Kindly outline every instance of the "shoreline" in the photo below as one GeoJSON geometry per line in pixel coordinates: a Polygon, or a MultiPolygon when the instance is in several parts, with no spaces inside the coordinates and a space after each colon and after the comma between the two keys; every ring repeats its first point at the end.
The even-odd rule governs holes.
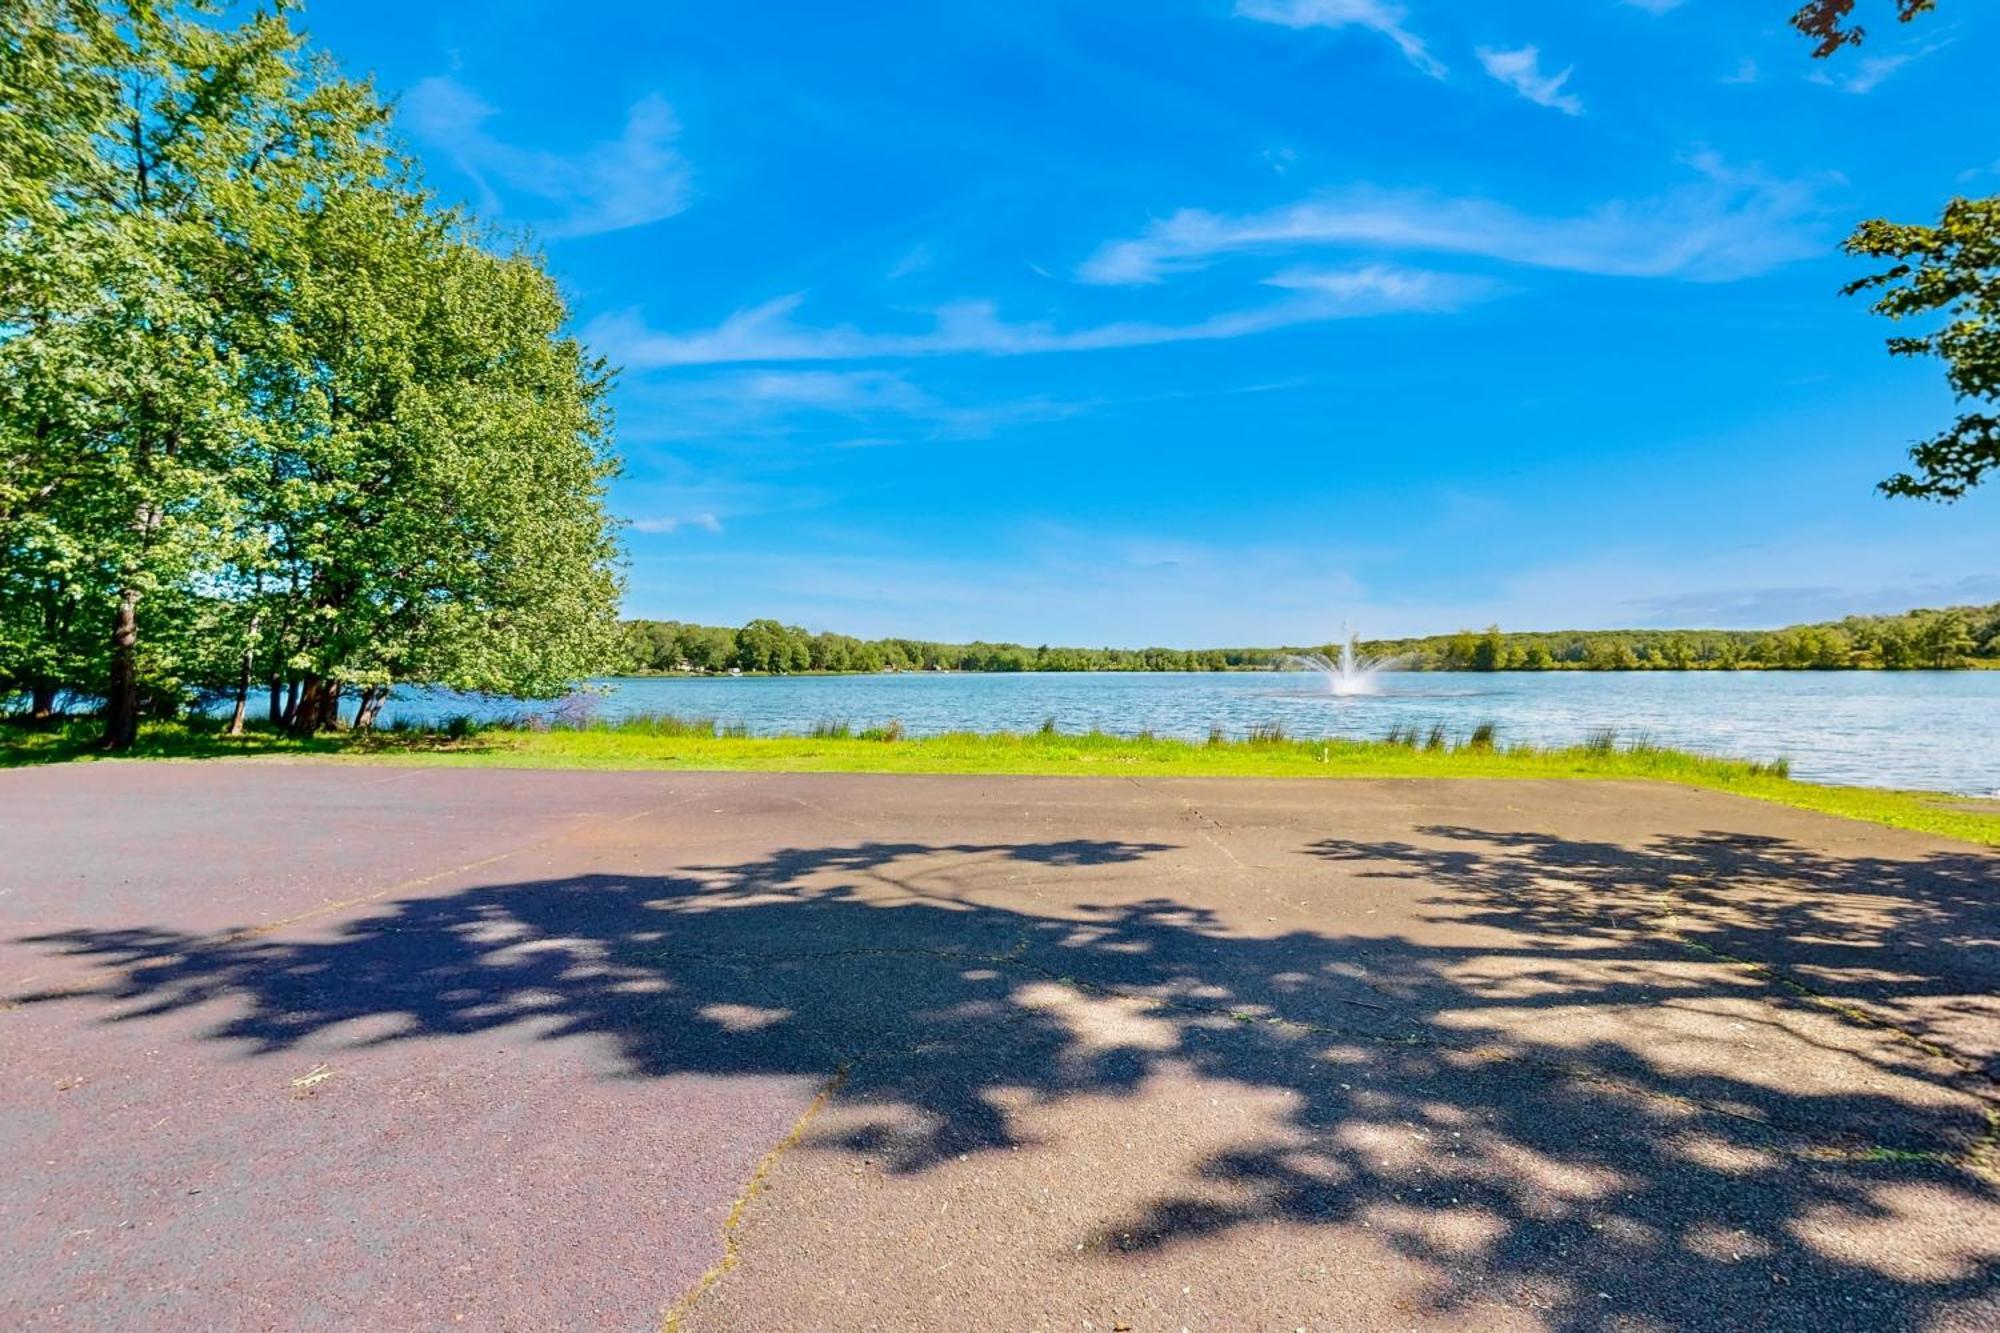
{"type": "MultiPolygon", "coordinates": [[[[1953,666],[1887,667],[1875,662],[1832,667],[1743,664],[1729,667],[1711,666],[1614,668],[1568,665],[1541,667],[1512,666],[1481,669],[1438,667],[1379,667],[1378,673],[1390,675],[1492,676],[1497,675],[1543,676],[1556,675],[1834,675],[1862,673],[1902,676],[2000,671],[2000,659],[1971,659],[1953,666]]],[[[825,678],[895,676],[1172,675],[1204,676],[1305,674],[1273,667],[1244,665],[1201,669],[1149,668],[1054,669],[1030,667],[1019,670],[906,669],[765,671],[761,670],[716,671],[636,669],[593,678],[597,679],[696,680],[825,678]]]]}
{"type": "MultiPolygon", "coordinates": [[[[155,723],[121,762],[317,759],[360,764],[638,771],[725,771],[913,774],[1230,777],[1338,779],[1512,779],[1648,781],[1712,790],[1865,822],[2000,847],[2000,800],[1945,792],[1823,785],[1791,779],[1786,765],[1726,759],[1645,745],[1596,744],[1549,750],[1411,733],[1394,742],[1293,739],[1275,731],[1252,739],[1198,741],[1085,733],[957,733],[913,738],[892,727],[855,731],[833,725],[816,735],[752,736],[719,731],[712,721],[651,717],[573,727],[505,728],[463,720],[445,728],[326,733],[303,741],[257,727],[241,738],[223,736],[218,726],[155,723]]],[[[0,768],[114,761],[93,749],[91,723],[39,731],[17,726],[0,731],[0,768]]]]}

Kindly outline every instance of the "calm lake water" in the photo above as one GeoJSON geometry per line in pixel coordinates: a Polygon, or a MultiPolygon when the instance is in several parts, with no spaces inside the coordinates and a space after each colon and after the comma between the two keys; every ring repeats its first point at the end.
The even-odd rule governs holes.
{"type": "MultiPolygon", "coordinates": [[[[1289,735],[1379,739],[1393,727],[1441,724],[1458,737],[1487,720],[1497,725],[1501,744],[1572,745],[1602,729],[1679,748],[1754,759],[1790,758],[1797,777],[1824,782],[1931,789],[1982,795],[2000,793],[2000,672],[1519,673],[1394,673],[1379,677],[1379,694],[1335,698],[1298,673],[1127,673],[909,674],[823,677],[619,678],[597,682],[596,716],[606,718],[649,713],[709,717],[761,734],[796,733],[831,719],[859,728],[899,720],[908,732],[1033,730],[1050,717],[1061,730],[1203,738],[1214,725],[1237,737],[1258,725],[1281,724],[1289,735]]],[[[463,712],[496,716],[523,711],[523,704],[413,691],[391,700],[384,719],[432,720],[463,712]]]]}

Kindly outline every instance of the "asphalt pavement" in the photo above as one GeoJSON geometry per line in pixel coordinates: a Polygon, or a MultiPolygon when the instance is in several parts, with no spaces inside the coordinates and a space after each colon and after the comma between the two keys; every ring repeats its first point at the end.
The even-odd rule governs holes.
{"type": "Polygon", "coordinates": [[[0,1326],[41,1329],[1809,1329],[2000,1328],[2000,856],[1965,845],[1662,784],[1588,782],[1191,780],[551,772],[269,762],[127,763],[0,771],[0,1263],[0,1326]]]}

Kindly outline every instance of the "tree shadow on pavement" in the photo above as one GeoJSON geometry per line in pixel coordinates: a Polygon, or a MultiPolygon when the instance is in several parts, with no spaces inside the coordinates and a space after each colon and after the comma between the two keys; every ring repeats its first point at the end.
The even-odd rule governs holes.
{"type": "Polygon", "coordinates": [[[1321,841],[1298,851],[1331,896],[1381,878],[1413,880],[1419,908],[1402,933],[1254,932],[1221,912],[1166,896],[1133,868],[1177,849],[1125,842],[883,843],[789,849],[737,864],[495,885],[389,903],[321,938],[191,934],[164,928],[64,931],[30,941],[101,967],[104,985],[84,995],[15,996],[16,1001],[114,1007],[117,1023],[221,1001],[209,1037],[260,1052],[347,1038],[378,1045],[528,1025],[542,1039],[609,1038],[631,1076],[849,1073],[841,1098],[858,1111],[831,1145],[916,1174],[964,1154],[1038,1147],[1017,1122],[1020,1104],[1136,1095],[1156,1076],[1196,1077],[1285,1094],[1272,1119],[1075,1242],[1141,1256],[1269,1223],[1369,1230],[1428,1274],[1430,1317],[1500,1299],[1557,1328],[1975,1328],[2000,1312],[1993,1278],[2000,1196],[1990,1175],[1992,1086],[1960,1050],[1882,1024],[1965,1019],[1994,989],[1990,856],[1843,860],[1770,839],[1665,838],[1640,849],[1478,829],[1429,828],[1418,843],[1321,841]],[[1820,1001],[1847,974],[1856,1009],[1820,1001]]]}
{"type": "Polygon", "coordinates": [[[1911,861],[1872,856],[1832,857],[1774,837],[1717,832],[1656,837],[1638,848],[1548,835],[1435,825],[1417,829],[1432,845],[1320,841],[1309,850],[1328,860],[1351,863],[1370,877],[1405,878],[1436,887],[1472,908],[1472,919],[1546,939],[1652,932],[1702,956],[1754,967],[1796,998],[1836,1004],[1935,1044],[1992,1080],[2000,1070],[2000,859],[1982,852],[1936,853],[1911,861]]]}

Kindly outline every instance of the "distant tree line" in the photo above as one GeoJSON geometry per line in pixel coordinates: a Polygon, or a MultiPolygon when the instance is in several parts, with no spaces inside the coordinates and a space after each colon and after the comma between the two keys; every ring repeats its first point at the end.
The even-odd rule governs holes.
{"type": "Polygon", "coordinates": [[[617,662],[615,531],[602,502],[612,472],[606,369],[565,333],[568,311],[538,256],[497,240],[431,196],[388,134],[388,112],[372,90],[310,57],[283,4],[228,27],[216,2],[11,0],[0,3],[0,694],[47,718],[64,697],[103,708],[107,747],[130,746],[142,721],[217,698],[232,699],[239,731],[255,695],[273,723],[307,735],[338,720],[344,694],[366,726],[393,684],[408,682],[550,697],[617,662]]]}
{"type": "Polygon", "coordinates": [[[1419,670],[1733,670],[1948,669],[1975,665],[1982,659],[2000,664],[2000,604],[1989,606],[1918,610],[1896,615],[1848,617],[1839,621],[1768,630],[1631,630],[1504,633],[1496,627],[1446,636],[1368,642],[1359,646],[1370,656],[1395,658],[1405,668],[1419,670]]]}
{"type": "MultiPolygon", "coordinates": [[[[2000,604],[1867,616],[1773,630],[1627,630],[1508,633],[1496,628],[1420,638],[1359,641],[1358,650],[1371,658],[1393,658],[1403,669],[1484,671],[1563,670],[1948,669],[2000,661],[2000,604]]],[[[1338,644],[1284,648],[1144,649],[1051,647],[980,641],[958,644],[898,638],[867,640],[759,619],[735,629],[674,621],[632,620],[623,624],[624,670],[637,672],[766,673],[920,671],[1026,672],[1035,671],[1216,671],[1275,668],[1294,652],[1337,653],[1338,644]]]]}
{"type": "Polygon", "coordinates": [[[953,644],[901,638],[866,640],[837,633],[813,632],[761,618],[735,629],[671,621],[634,620],[623,623],[626,669],[636,671],[722,673],[733,671],[769,673],[916,671],[1210,671],[1269,665],[1273,656],[1269,649],[1214,649],[1210,650],[1031,647],[1010,643],[953,644]]]}

